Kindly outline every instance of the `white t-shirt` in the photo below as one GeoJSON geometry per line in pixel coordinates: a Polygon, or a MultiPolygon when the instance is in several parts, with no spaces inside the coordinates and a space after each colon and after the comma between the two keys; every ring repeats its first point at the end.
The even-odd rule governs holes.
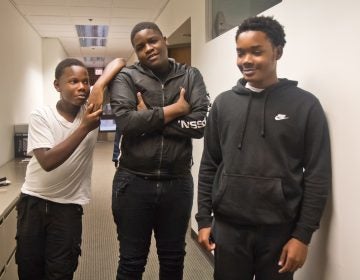
{"type": "Polygon", "coordinates": [[[54,170],[47,172],[42,168],[36,158],[33,154],[33,150],[39,148],[52,148],[70,136],[76,129],[80,125],[82,117],[85,111],[85,106],[82,106],[74,121],[72,123],[68,121],[59,114],[56,108],[47,106],[38,109],[31,113],[29,123],[28,146],[28,154],[32,156],[27,168],[25,180],[21,190],[23,193],[38,197],[58,203],[66,203],[85,204],[89,202],[91,194],[91,180],[93,151],[97,139],[98,129],[94,129],[87,135],[69,158],[62,164],[54,170]]]}

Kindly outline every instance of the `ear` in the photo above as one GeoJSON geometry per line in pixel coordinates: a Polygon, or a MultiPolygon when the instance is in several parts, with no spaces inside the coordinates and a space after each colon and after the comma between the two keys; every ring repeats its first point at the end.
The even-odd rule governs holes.
{"type": "Polygon", "coordinates": [[[276,59],[278,60],[282,57],[283,51],[283,47],[281,46],[277,46],[276,49],[276,59]]]}
{"type": "Polygon", "coordinates": [[[170,45],[168,43],[167,37],[165,35],[163,38],[165,42],[166,46],[170,45]]]}
{"type": "Polygon", "coordinates": [[[54,86],[57,91],[60,92],[59,83],[57,79],[55,79],[53,83],[54,86]]]}

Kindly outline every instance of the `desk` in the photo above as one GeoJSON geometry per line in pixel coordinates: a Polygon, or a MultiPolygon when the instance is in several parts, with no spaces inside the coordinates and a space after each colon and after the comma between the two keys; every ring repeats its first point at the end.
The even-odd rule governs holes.
{"type": "Polygon", "coordinates": [[[14,255],[16,247],[15,234],[16,236],[16,221],[17,223],[15,206],[20,194],[21,187],[24,181],[27,163],[20,160],[19,158],[11,161],[0,167],[0,177],[6,176],[12,183],[9,185],[0,187],[0,280],[14,280],[18,279],[14,255]]]}

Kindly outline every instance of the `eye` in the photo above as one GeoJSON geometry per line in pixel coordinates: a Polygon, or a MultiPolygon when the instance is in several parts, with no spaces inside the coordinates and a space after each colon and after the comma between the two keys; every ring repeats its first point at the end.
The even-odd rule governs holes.
{"type": "Polygon", "coordinates": [[[258,56],[262,55],[263,51],[261,50],[254,50],[253,53],[254,55],[258,56]]]}
{"type": "Polygon", "coordinates": [[[245,53],[241,51],[237,51],[237,55],[238,57],[242,57],[244,54],[245,53]]]}
{"type": "Polygon", "coordinates": [[[154,44],[157,43],[158,39],[157,41],[157,38],[151,38],[149,41],[150,44],[154,44]]]}
{"type": "Polygon", "coordinates": [[[137,52],[142,50],[144,46],[142,43],[141,45],[137,45],[135,48],[135,49],[137,52]]]}

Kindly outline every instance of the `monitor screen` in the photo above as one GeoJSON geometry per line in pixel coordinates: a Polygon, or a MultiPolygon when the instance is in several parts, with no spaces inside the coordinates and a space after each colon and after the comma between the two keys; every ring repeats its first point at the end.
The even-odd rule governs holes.
{"type": "Polygon", "coordinates": [[[101,118],[100,121],[99,131],[102,132],[115,132],[116,130],[116,124],[115,119],[111,118],[105,118],[107,119],[101,118]]]}

